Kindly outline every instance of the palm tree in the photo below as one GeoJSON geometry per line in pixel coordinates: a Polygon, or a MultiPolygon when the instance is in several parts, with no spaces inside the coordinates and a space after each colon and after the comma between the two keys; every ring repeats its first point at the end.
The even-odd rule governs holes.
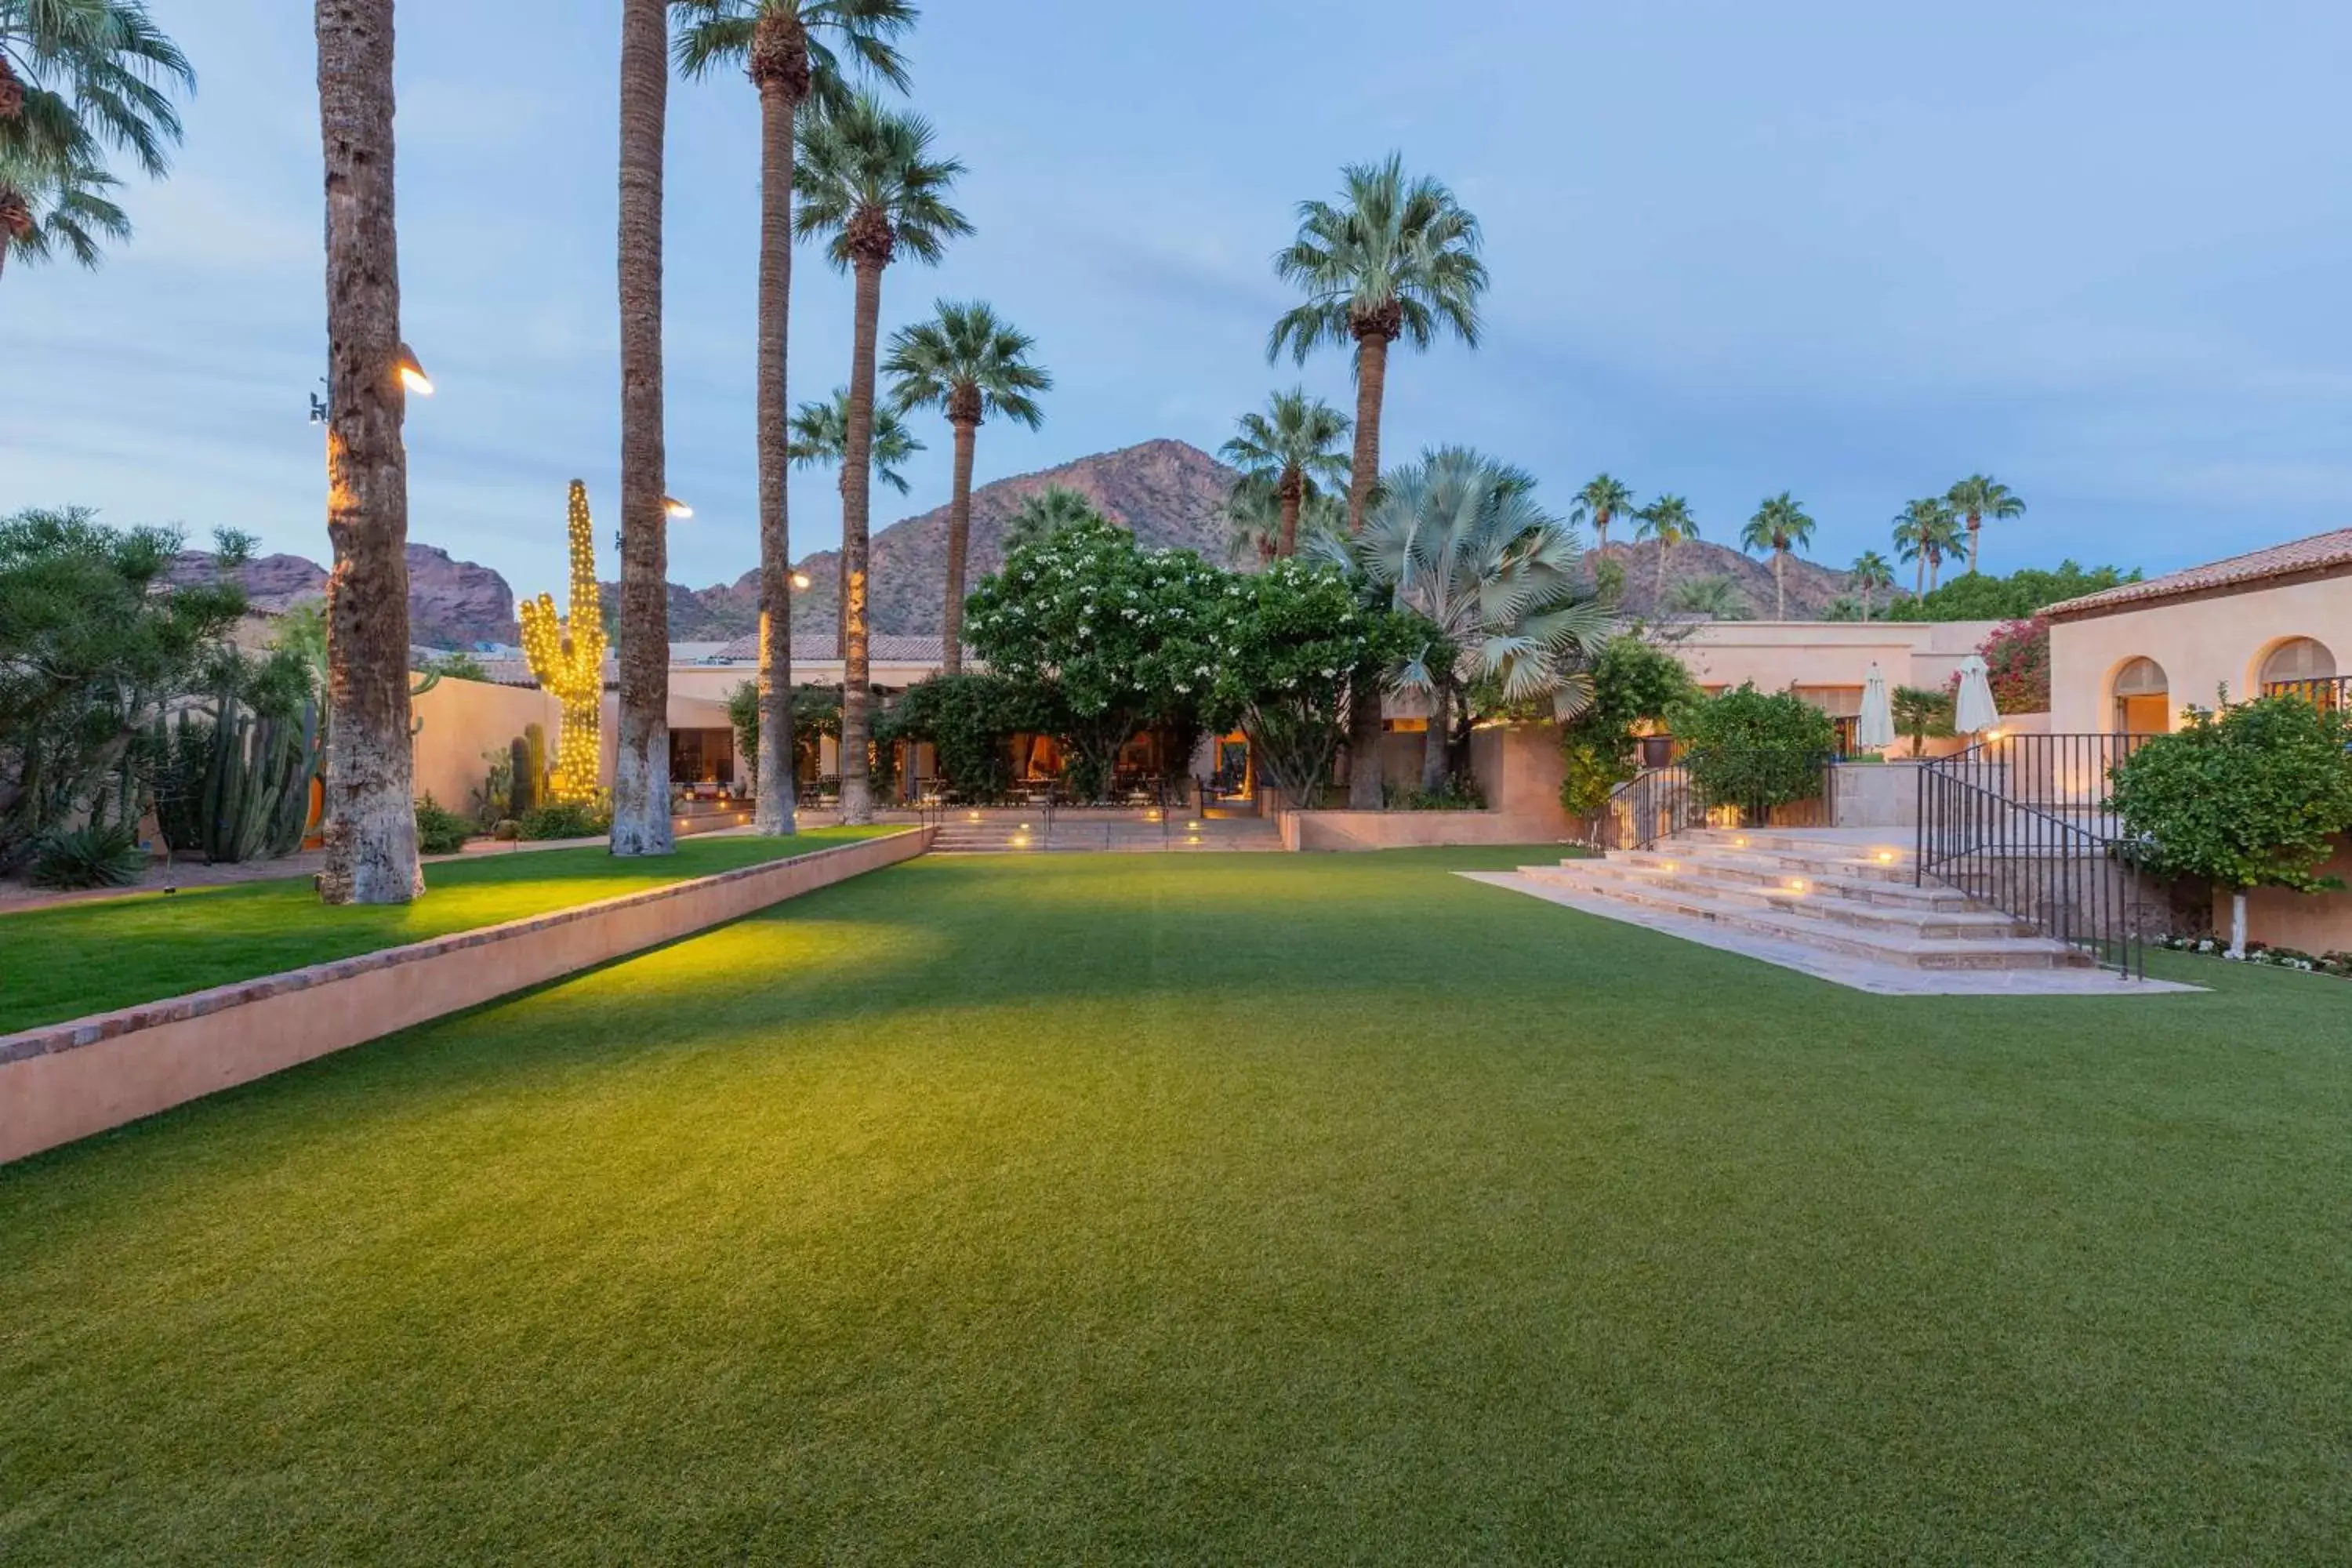
{"type": "MultiPolygon", "coordinates": [[[[1308,297],[1276,321],[1268,342],[1269,363],[1288,346],[1300,364],[1320,344],[1355,342],[1357,397],[1349,510],[1349,532],[1362,531],[1380,473],[1381,423],[1389,349],[1399,337],[1424,351],[1448,330],[1475,349],[1479,332],[1478,302],[1487,285],[1479,222],[1435,178],[1405,176],[1400,156],[1393,153],[1381,163],[1346,166],[1339,203],[1301,203],[1297,239],[1276,258],[1276,273],[1308,297]]],[[[1381,804],[1378,749],[1381,718],[1376,686],[1368,677],[1358,679],[1350,705],[1350,805],[1374,810],[1381,804]]]]}
{"type": "Polygon", "coordinates": [[[1719,575],[1689,579],[1677,583],[1667,599],[1667,607],[1675,613],[1698,616],[1716,620],[1746,620],[1751,612],[1744,593],[1731,578],[1719,575]]]}
{"type": "Polygon", "coordinates": [[[932,156],[933,128],[919,116],[893,112],[862,91],[834,113],[801,128],[800,157],[806,174],[794,225],[801,237],[829,236],[828,259],[856,279],[853,356],[844,468],[842,615],[845,671],[841,752],[841,811],[844,823],[863,825],[872,818],[867,749],[870,733],[869,599],[870,452],[873,441],[880,289],[883,270],[901,253],[935,265],[950,238],[972,232],[971,223],[946,200],[962,163],[932,156]]]}
{"type": "Polygon", "coordinates": [[[1786,491],[1766,500],[1743,530],[1740,540],[1742,548],[1750,552],[1771,551],[1776,593],[1776,620],[1786,620],[1785,564],[1791,552],[1809,543],[1817,524],[1786,491]]]}
{"type": "Polygon", "coordinates": [[[664,163],[668,62],[666,0],[623,0],[619,179],[619,278],[621,390],[621,584],[617,741],[610,849],[615,857],[665,855],[674,851],[669,797],[666,459],[662,320],[664,163]]]}
{"type": "Polygon", "coordinates": [[[194,89],[194,76],[181,50],[153,23],[142,0],[0,0],[0,266],[10,257],[43,260],[60,247],[87,267],[96,266],[100,238],[128,238],[128,216],[103,193],[120,184],[104,165],[108,147],[127,153],[144,174],[158,178],[168,170],[168,150],[182,139],[182,124],[171,92],[194,89]]]}
{"type": "MultiPolygon", "coordinates": [[[[846,67],[905,88],[906,68],[892,41],[912,26],[918,12],[907,0],[672,0],[682,19],[675,53],[684,74],[698,79],[726,65],[744,68],[761,103],[761,207],[758,295],[757,442],[761,545],[760,745],[758,778],[793,777],[791,640],[792,600],[787,470],[791,459],[785,430],[796,124],[803,104],[828,110],[847,100],[846,67]]],[[[795,830],[793,791],[760,791],[754,826],[762,834],[786,834],[795,830]]]]}
{"type": "MultiPolygon", "coordinates": [[[[802,404],[789,423],[787,450],[789,465],[795,468],[843,465],[846,454],[848,388],[838,387],[828,403],[808,402],[802,404]]],[[[899,467],[927,447],[912,435],[897,407],[885,402],[875,408],[870,454],[873,477],[902,495],[910,493],[910,484],[899,467]]]]}
{"type": "Polygon", "coordinates": [[[335,561],[328,584],[328,691],[333,740],[326,756],[323,898],[331,904],[405,904],[424,892],[415,816],[410,704],[406,468],[402,436],[404,399],[394,184],[394,0],[343,0],[319,7],[315,17],[326,192],[328,384],[328,527],[335,561]]]}
{"type": "Polygon", "coordinates": [[[1285,520],[1283,503],[1274,486],[1256,475],[1244,474],[1232,485],[1219,512],[1227,528],[1227,555],[1236,566],[1254,559],[1261,565],[1269,564],[1279,557],[1285,520]]]}
{"type": "Polygon", "coordinates": [[[1981,524],[1984,519],[2011,520],[2025,514],[2026,503],[2005,485],[1984,474],[1976,474],[1956,483],[1948,493],[1947,500],[1952,510],[1965,517],[1967,535],[1967,573],[1977,573],[1981,524]]]}
{"type": "Polygon", "coordinates": [[[1299,513],[1309,498],[1319,493],[1318,483],[1337,488],[1349,483],[1349,464],[1334,448],[1350,431],[1348,417],[1301,387],[1272,395],[1266,413],[1247,413],[1237,423],[1237,435],[1223,445],[1220,456],[1249,479],[1267,487],[1279,510],[1274,553],[1284,558],[1297,554],[1299,513]]]}
{"type": "Polygon", "coordinates": [[[93,270],[100,263],[100,239],[125,239],[131,230],[126,213],[107,195],[120,184],[100,166],[81,162],[45,167],[29,158],[0,152],[0,273],[12,258],[29,264],[44,262],[61,253],[93,270]]]}
{"type": "Polygon", "coordinates": [[[1030,495],[1006,521],[1001,536],[1001,552],[1007,556],[1014,550],[1046,540],[1062,530],[1086,521],[1099,521],[1101,514],[1094,502],[1081,491],[1062,485],[1050,485],[1030,495]]]}
{"type": "Polygon", "coordinates": [[[1429,639],[1402,666],[1397,684],[1427,694],[1433,712],[1423,751],[1423,786],[1434,792],[1445,784],[1455,695],[1471,681],[1494,680],[1510,703],[1549,697],[1562,718],[1571,717],[1590,700],[1590,680],[1575,668],[1596,654],[1614,631],[1614,618],[1581,585],[1581,551],[1572,527],[1537,506],[1529,476],[1465,448],[1448,447],[1384,477],[1378,500],[1354,550],[1370,581],[1389,589],[1398,604],[1430,625],[1429,639]]]}
{"type": "Polygon", "coordinates": [[[1576,495],[1571,518],[1580,523],[1588,523],[1594,529],[1596,550],[1605,550],[1609,528],[1616,518],[1634,512],[1634,496],[1628,487],[1603,472],[1590,481],[1576,495]]]}
{"type": "Polygon", "coordinates": [[[947,415],[954,436],[954,453],[943,617],[943,673],[961,672],[961,628],[969,545],[973,456],[977,430],[985,416],[1000,416],[1035,430],[1043,419],[1034,395],[1051,390],[1052,376],[1028,360],[1034,341],[997,318],[985,302],[956,303],[942,300],[932,321],[902,329],[892,338],[890,355],[882,368],[894,378],[894,398],[901,409],[936,405],[947,415]]]}
{"type": "Polygon", "coordinates": [[[1849,584],[1857,591],[1862,621],[1870,621],[1874,596],[1878,592],[1891,590],[1894,584],[1893,567],[1884,556],[1874,550],[1864,552],[1855,559],[1849,570],[1849,584]]]}
{"type": "Polygon", "coordinates": [[[1892,536],[1900,560],[1916,563],[1915,593],[1921,597],[1935,589],[1943,558],[1965,549],[1964,535],[1958,520],[1946,498],[1930,497],[1910,501],[1895,518],[1892,536]]]}
{"type": "Polygon", "coordinates": [[[1636,538],[1654,540],[1657,545],[1656,595],[1662,605],[1664,596],[1668,558],[1673,548],[1699,537],[1699,529],[1685,498],[1666,493],[1634,514],[1637,519],[1636,538]]]}

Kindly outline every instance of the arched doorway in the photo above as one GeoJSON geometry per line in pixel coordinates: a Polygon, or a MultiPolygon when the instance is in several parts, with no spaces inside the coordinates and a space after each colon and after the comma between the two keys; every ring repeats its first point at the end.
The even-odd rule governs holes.
{"type": "Polygon", "coordinates": [[[2337,668],[2331,649],[2311,637],[2293,637],[2277,645],[2263,659],[2259,677],[2259,689],[2262,695],[2301,695],[2323,706],[2332,706],[2337,695],[2337,668]]]}
{"type": "Polygon", "coordinates": [[[2113,687],[2113,722],[2116,732],[2129,734],[2164,733],[2170,731],[2172,711],[2166,672],[2155,660],[2143,657],[2131,659],[2117,671],[2113,687]]]}

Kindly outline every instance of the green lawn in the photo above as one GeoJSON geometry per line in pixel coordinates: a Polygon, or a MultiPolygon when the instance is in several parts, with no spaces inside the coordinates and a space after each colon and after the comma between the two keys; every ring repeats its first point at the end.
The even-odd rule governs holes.
{"type": "Polygon", "coordinates": [[[1449,876],[1508,850],[1352,856],[919,860],[667,949],[0,1171],[0,1561],[8,1563],[2340,1563],[2352,1526],[2352,994],[2337,981],[2165,958],[2213,993],[2126,1000],[1876,998],[1449,876]]]}
{"type": "Polygon", "coordinates": [[[675,857],[617,862],[602,847],[518,852],[431,863],[425,868],[429,897],[405,907],[325,908],[307,878],[149,894],[0,915],[0,1035],[479,927],[831,847],[887,829],[835,829],[776,839],[737,836],[683,839],[675,857]]]}

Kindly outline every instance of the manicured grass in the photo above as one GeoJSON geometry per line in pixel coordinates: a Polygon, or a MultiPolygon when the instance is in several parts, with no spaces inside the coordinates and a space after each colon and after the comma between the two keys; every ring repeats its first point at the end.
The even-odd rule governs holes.
{"type": "Polygon", "coordinates": [[[730,836],[681,839],[676,856],[636,861],[616,861],[602,847],[521,851],[428,864],[426,899],[404,907],[326,908],[307,878],[132,896],[0,915],[0,1033],[6,1033],[472,929],[831,847],[888,829],[832,829],[778,838],[730,836]]]}
{"type": "Polygon", "coordinates": [[[1876,998],[1449,876],[1519,856],[1462,851],[1356,856],[919,860],[536,994],[338,1057],[0,1173],[0,1563],[2319,1563],[2352,1539],[2352,1033],[2338,981],[2165,960],[2213,993],[2126,1000],[1876,998]]]}

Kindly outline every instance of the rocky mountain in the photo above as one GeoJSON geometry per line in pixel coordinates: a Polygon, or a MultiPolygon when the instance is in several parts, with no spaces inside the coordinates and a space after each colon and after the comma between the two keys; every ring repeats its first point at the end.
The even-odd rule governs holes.
{"type": "MultiPolygon", "coordinates": [[[[1746,619],[1769,620],[1775,614],[1774,577],[1769,557],[1757,558],[1718,544],[1696,541],[1678,545],[1668,556],[1664,584],[1667,597],[1680,583],[1710,578],[1727,578],[1746,607],[1746,619]]],[[[1660,605],[1657,546],[1647,542],[1612,542],[1587,559],[1605,558],[1624,572],[1623,604],[1628,614],[1644,617],[1656,614],[1660,605]]],[[[1820,620],[1836,600],[1850,594],[1848,575],[1797,555],[1786,566],[1787,610],[1791,620],[1820,620]]],[[[1884,593],[1873,598],[1877,608],[1894,601],[1884,593]]],[[[1908,596],[1899,589],[1895,597],[1908,596]]]]}
{"type": "MultiPolygon", "coordinates": [[[[500,574],[477,563],[457,561],[438,547],[412,543],[405,548],[409,573],[412,642],[421,646],[457,647],[481,642],[512,643],[518,636],[513,592],[500,574]]],[[[274,613],[324,595],[328,572],[319,563],[299,555],[275,554],[249,561],[237,574],[255,609],[274,613]]],[[[174,583],[207,577],[216,569],[211,553],[192,552],[180,554],[166,577],[174,583]]]]}

